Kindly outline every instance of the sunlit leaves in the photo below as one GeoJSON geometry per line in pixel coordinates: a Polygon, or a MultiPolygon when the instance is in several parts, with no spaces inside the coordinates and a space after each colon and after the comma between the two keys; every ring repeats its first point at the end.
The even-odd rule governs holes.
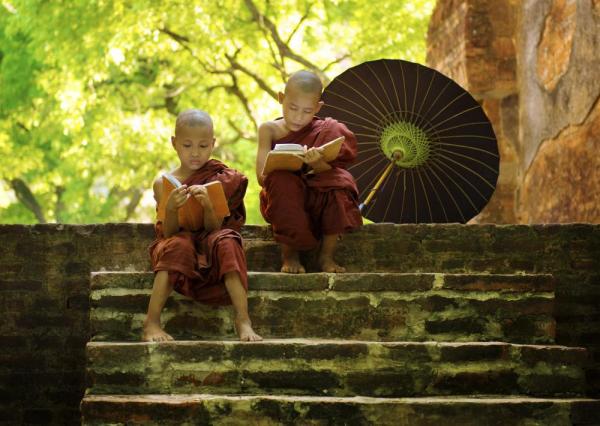
{"type": "MultiPolygon", "coordinates": [[[[192,107],[206,109],[214,118],[217,141],[215,156],[244,172],[251,181],[246,200],[249,223],[261,223],[254,169],[256,124],[280,115],[280,107],[272,95],[281,90],[288,74],[304,67],[297,58],[320,69],[329,80],[351,65],[385,56],[420,61],[424,60],[426,25],[435,0],[362,1],[358,0],[222,0],[208,1],[154,0],[10,0],[11,10],[0,5],[0,148],[4,157],[0,167],[1,194],[10,193],[9,180],[19,178],[26,182],[43,209],[46,220],[81,223],[129,220],[153,221],[154,207],[149,191],[152,181],[160,172],[177,166],[169,140],[177,112],[192,107]],[[126,214],[129,203],[146,190],[132,217],[126,214]],[[258,21],[248,5],[253,4],[264,19],[258,21]],[[266,23],[274,23],[276,35],[266,23]]],[[[36,219],[13,195],[0,202],[0,222],[32,222],[36,219]]]]}

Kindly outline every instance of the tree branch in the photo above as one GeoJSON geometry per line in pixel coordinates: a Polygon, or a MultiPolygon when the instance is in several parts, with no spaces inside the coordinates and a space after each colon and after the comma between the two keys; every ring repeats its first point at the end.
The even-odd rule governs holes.
{"type": "Polygon", "coordinates": [[[26,182],[19,178],[15,178],[10,181],[10,184],[18,200],[29,210],[34,214],[39,223],[47,223],[43,213],[42,208],[26,183],[26,182]]]}
{"type": "Polygon", "coordinates": [[[278,98],[277,93],[269,87],[269,86],[264,80],[244,66],[239,63],[235,58],[235,56],[227,55],[226,53],[226,57],[230,63],[232,69],[240,71],[252,78],[256,82],[258,86],[274,99],[277,100],[278,98]]]}
{"type": "Polygon", "coordinates": [[[296,33],[300,28],[304,22],[308,17],[310,14],[311,4],[308,4],[306,8],[305,14],[303,15],[294,28],[288,37],[285,44],[289,45],[292,39],[296,33]]]}
{"type": "Polygon", "coordinates": [[[56,186],[55,191],[56,198],[55,207],[55,218],[58,223],[60,223],[64,222],[64,217],[63,219],[62,215],[64,211],[64,204],[62,198],[63,195],[65,191],[65,187],[58,185],[60,186],[56,186]]]}
{"type": "Polygon", "coordinates": [[[322,80],[325,85],[329,83],[329,79],[321,69],[305,58],[295,53],[281,38],[274,23],[266,16],[260,13],[253,0],[245,0],[246,5],[255,20],[259,26],[264,26],[269,32],[278,49],[281,56],[291,59],[303,65],[317,74],[322,80]]]}
{"type": "Polygon", "coordinates": [[[127,193],[130,197],[129,203],[126,208],[126,213],[123,221],[128,222],[132,215],[135,211],[141,200],[143,196],[143,191],[136,188],[131,188],[127,193]]]}

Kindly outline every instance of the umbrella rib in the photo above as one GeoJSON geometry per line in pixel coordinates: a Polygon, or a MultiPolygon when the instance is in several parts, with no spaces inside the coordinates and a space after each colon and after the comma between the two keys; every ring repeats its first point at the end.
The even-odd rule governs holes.
{"type": "MultiPolygon", "coordinates": [[[[371,63],[366,63],[367,67],[370,71],[375,77],[383,91],[388,101],[389,105],[393,107],[393,103],[391,101],[389,97],[388,92],[384,86],[383,85],[377,74],[371,69],[370,64],[371,63]]],[[[389,111],[389,109],[386,109],[386,111],[389,111]]]]}
{"type": "MultiPolygon", "coordinates": [[[[433,166],[437,165],[439,170],[449,179],[454,183],[454,184],[462,193],[467,199],[475,211],[477,211],[478,210],[473,201],[469,196],[463,189],[462,186],[458,185],[454,179],[441,167],[442,165],[446,166],[448,166],[444,164],[437,161],[433,161],[431,166],[433,166]]],[[[464,220],[464,215],[463,218],[464,220]]]]}
{"type": "MultiPolygon", "coordinates": [[[[452,151],[442,148],[437,148],[438,151],[441,151],[446,152],[450,154],[456,155],[463,158],[476,162],[489,169],[492,173],[497,173],[497,170],[493,168],[484,162],[481,161],[475,158],[471,157],[452,151]]],[[[442,154],[439,155],[445,158],[448,158],[442,154]]]]}
{"type": "MultiPolygon", "coordinates": [[[[363,190],[359,193],[359,200],[365,192],[366,191],[370,191],[372,188],[375,182],[380,176],[381,175],[375,175],[373,179],[367,184],[365,185],[363,190]]],[[[369,194],[367,192],[365,199],[365,201],[369,194]]],[[[376,201],[376,197],[374,202],[373,200],[373,203],[377,202],[376,201]]],[[[368,170],[370,171],[372,168],[372,167],[368,170]]],[[[358,179],[355,180],[358,181],[358,179]]]]}
{"type": "MultiPolygon", "coordinates": [[[[392,200],[393,200],[393,194],[395,194],[399,177],[401,173],[405,173],[404,169],[400,170],[402,171],[396,173],[396,180],[395,180],[393,189],[391,192],[392,196],[389,197],[384,214],[384,219],[388,217],[389,208],[390,208],[392,200]]],[[[386,186],[389,180],[389,176],[388,175],[388,180],[387,178],[385,182],[386,186]]]]}
{"type": "MultiPolygon", "coordinates": [[[[371,124],[378,127],[378,123],[376,123],[350,111],[335,105],[329,105],[329,107],[347,113],[365,121],[366,122],[371,124]]],[[[377,128],[373,128],[362,125],[345,120],[343,121],[346,123],[351,123],[349,124],[360,126],[366,129],[372,130],[374,132],[378,132],[377,128]]]]}
{"type": "Polygon", "coordinates": [[[481,139],[486,140],[496,141],[496,138],[492,137],[474,134],[463,134],[461,135],[456,135],[438,136],[438,139],[446,139],[467,138],[477,138],[481,139]]]}
{"type": "Polygon", "coordinates": [[[440,206],[441,206],[446,222],[448,222],[448,216],[444,206],[443,202],[442,202],[438,192],[436,186],[434,186],[428,174],[428,169],[424,169],[425,175],[429,183],[435,194],[440,206]]]}
{"type": "MultiPolygon", "coordinates": [[[[393,196],[396,192],[396,188],[398,185],[398,178],[400,177],[400,173],[396,173],[396,180],[394,183],[394,188],[391,192],[392,196],[388,198],[388,202],[386,208],[385,206],[385,211],[383,214],[383,219],[385,220],[386,219],[392,203],[393,196]]],[[[402,222],[402,212],[400,212],[400,218],[397,222],[402,222]]],[[[370,214],[372,212],[371,211],[375,205],[375,203],[373,203],[373,205],[369,211],[370,214]]],[[[389,175],[387,179],[386,179],[384,184],[386,185],[389,180],[389,175]]],[[[400,172],[402,173],[405,171],[403,170],[400,172]]]]}
{"type": "Polygon", "coordinates": [[[367,134],[355,132],[353,132],[355,136],[359,136],[368,138],[372,138],[378,140],[379,138],[379,137],[373,134],[367,134]]]}
{"type": "MultiPolygon", "coordinates": [[[[421,104],[419,110],[417,114],[418,117],[421,117],[421,112],[429,93],[432,84],[436,74],[436,72],[432,72],[432,77],[429,84],[428,88],[421,104]]],[[[420,123],[417,125],[422,126],[423,123],[420,123]]]]}
{"type": "MultiPolygon", "coordinates": [[[[360,96],[380,114],[380,116],[384,116],[385,114],[376,107],[367,97],[363,95],[363,93],[359,91],[352,86],[350,85],[342,79],[338,80],[338,81],[346,86],[352,90],[360,96]]],[[[327,89],[327,92],[332,93],[331,89],[327,89]]]]}
{"type": "Polygon", "coordinates": [[[421,186],[423,190],[423,193],[425,197],[427,204],[430,218],[430,222],[433,222],[433,217],[431,207],[429,202],[429,198],[426,191],[425,186],[422,179],[420,171],[417,171],[417,175],[418,175],[421,186]]]}
{"type": "Polygon", "coordinates": [[[451,82],[449,79],[443,89],[439,92],[437,96],[434,100],[430,105],[426,112],[423,115],[423,117],[427,116],[431,110],[432,108],[437,102],[440,97],[445,91],[450,84],[451,82]]]}
{"type": "MultiPolygon", "coordinates": [[[[484,149],[471,146],[468,145],[452,144],[441,142],[437,142],[436,145],[449,146],[459,147],[463,148],[468,149],[479,151],[483,153],[489,154],[489,155],[494,157],[495,158],[499,158],[499,156],[490,151],[484,149]]],[[[438,148],[436,149],[440,149],[442,148],[438,148]]]]}
{"type": "MultiPolygon", "coordinates": [[[[383,160],[387,160],[387,158],[383,157],[379,160],[380,161],[375,162],[372,166],[363,172],[362,173],[362,174],[355,178],[355,182],[361,179],[365,174],[369,172],[375,167],[379,165],[383,160]]],[[[377,155],[373,155],[367,159],[362,161],[348,168],[348,170],[354,169],[357,165],[358,166],[366,161],[369,161],[377,155]]]]}
{"type": "Polygon", "coordinates": [[[459,177],[466,183],[474,189],[482,199],[484,202],[488,199],[482,194],[481,193],[477,187],[472,184],[469,180],[455,170],[443,163],[437,162],[440,167],[443,165],[448,167],[448,170],[452,171],[455,175],[459,177]]]}
{"type": "Polygon", "coordinates": [[[405,79],[403,67],[402,62],[399,62],[399,64],[401,72],[403,84],[404,98],[404,111],[406,111],[408,110],[407,105],[407,95],[405,79]]]}
{"type": "Polygon", "coordinates": [[[381,105],[383,109],[383,111],[387,111],[387,109],[380,98],[379,97],[368,84],[364,81],[360,75],[358,75],[351,67],[350,71],[362,82],[365,87],[369,89],[373,96],[378,100],[381,105]]]}
{"type": "MultiPolygon", "coordinates": [[[[439,157],[441,157],[456,164],[470,172],[474,175],[479,178],[483,181],[493,190],[495,190],[495,186],[493,185],[489,182],[482,176],[478,173],[470,168],[442,154],[439,154],[439,157]]],[[[444,164],[438,161],[440,160],[432,159],[433,161],[437,161],[442,164],[444,164]]],[[[496,173],[495,171],[492,172],[496,173]]]]}
{"type": "Polygon", "coordinates": [[[361,150],[361,154],[375,150],[379,150],[380,149],[379,146],[376,146],[376,147],[363,150],[361,150]]]}
{"type": "MultiPolygon", "coordinates": [[[[374,158],[378,156],[378,154],[373,154],[371,156],[361,160],[360,162],[353,164],[349,167],[348,166],[348,170],[353,169],[363,164],[368,161],[370,161],[374,158]]],[[[382,159],[387,159],[386,157],[382,157],[382,159]]]]}
{"type": "MultiPolygon", "coordinates": [[[[458,116],[470,111],[482,108],[478,105],[476,105],[472,107],[461,111],[444,120],[437,123],[433,126],[432,125],[432,130],[434,130],[442,124],[457,117],[458,116]]],[[[434,120],[439,114],[444,110],[442,110],[434,117],[431,119],[434,120]]],[[[443,129],[436,132],[438,132],[438,133],[448,129],[443,129]]],[[[477,122],[469,122],[468,124],[479,123],[477,122]]],[[[456,98],[455,99],[455,100],[459,98],[460,96],[456,98]]],[[[447,105],[449,106],[451,103],[447,105]]]]}
{"type": "Polygon", "coordinates": [[[416,194],[417,191],[416,190],[415,182],[414,173],[410,173],[413,189],[413,195],[415,211],[415,223],[419,223],[418,210],[418,206],[416,194]]]}
{"type": "Polygon", "coordinates": [[[401,110],[400,100],[398,94],[398,92],[395,86],[395,82],[391,73],[387,65],[387,61],[383,61],[384,65],[392,83],[393,90],[397,101],[398,110],[401,110]]]}
{"type": "Polygon", "coordinates": [[[415,111],[416,99],[418,91],[419,85],[419,66],[417,66],[416,69],[416,85],[414,93],[412,109],[410,110],[413,112],[415,111]]]}
{"type": "Polygon", "coordinates": [[[403,176],[403,186],[404,190],[402,196],[402,205],[400,217],[400,223],[402,220],[404,208],[404,206],[406,187],[406,171],[404,171],[403,176]]]}
{"type": "MultiPolygon", "coordinates": [[[[380,118],[374,114],[370,111],[358,103],[341,95],[337,93],[332,90],[328,90],[327,94],[331,95],[336,96],[356,106],[364,111],[376,119],[380,118]]],[[[331,103],[327,105],[331,106],[331,103]]]]}
{"type": "MultiPolygon", "coordinates": [[[[449,127],[439,130],[437,130],[437,133],[440,133],[459,128],[474,125],[489,125],[489,122],[484,121],[481,121],[477,122],[464,122],[459,124],[455,126],[449,127]]],[[[433,128],[437,128],[437,126],[442,123],[440,122],[441,123],[436,123],[436,126],[431,127],[433,128]]]]}
{"type": "Polygon", "coordinates": [[[430,170],[434,175],[436,178],[444,188],[452,200],[460,215],[464,223],[465,222],[466,222],[464,215],[460,207],[456,201],[451,191],[449,191],[445,184],[443,182],[437,174],[433,169],[433,167],[437,165],[435,163],[431,163],[432,168],[431,166],[430,170]]]}
{"type": "MultiPolygon", "coordinates": [[[[464,90],[460,95],[456,96],[453,100],[447,103],[442,109],[437,112],[437,114],[430,118],[430,122],[434,122],[436,117],[437,117],[451,105],[466,94],[468,93],[464,90]]],[[[462,112],[454,116],[459,115],[465,112],[466,111],[462,111],[462,112]]],[[[446,121],[448,120],[443,120],[442,123],[446,121]]]]}

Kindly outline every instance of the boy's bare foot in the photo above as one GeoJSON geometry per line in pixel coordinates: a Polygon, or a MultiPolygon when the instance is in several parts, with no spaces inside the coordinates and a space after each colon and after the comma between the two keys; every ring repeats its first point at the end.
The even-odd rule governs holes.
{"type": "Polygon", "coordinates": [[[324,256],[319,256],[319,264],[323,272],[332,273],[341,273],[346,272],[346,268],[338,264],[334,261],[332,257],[324,256]]]}
{"type": "Polygon", "coordinates": [[[160,326],[160,324],[145,322],[143,328],[142,341],[151,342],[159,342],[174,341],[173,337],[166,333],[160,326]]]}
{"type": "Polygon", "coordinates": [[[307,272],[303,266],[300,261],[298,252],[290,247],[282,243],[282,263],[281,272],[288,273],[297,274],[301,274],[307,272]]]}
{"type": "Polygon", "coordinates": [[[241,341],[261,341],[264,339],[252,329],[251,323],[249,319],[244,320],[240,320],[236,319],[235,322],[235,327],[241,341]]]}

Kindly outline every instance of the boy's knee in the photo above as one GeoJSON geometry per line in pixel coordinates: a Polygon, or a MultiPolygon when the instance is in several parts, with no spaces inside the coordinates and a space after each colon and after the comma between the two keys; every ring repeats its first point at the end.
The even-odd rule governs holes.
{"type": "Polygon", "coordinates": [[[195,247],[193,242],[191,238],[183,234],[177,234],[170,237],[165,241],[166,248],[165,246],[166,251],[175,251],[184,255],[186,254],[195,255],[195,247]]]}
{"type": "Polygon", "coordinates": [[[277,170],[270,173],[265,180],[266,189],[270,191],[279,189],[288,190],[295,188],[303,188],[303,183],[300,177],[295,174],[288,171],[277,170]]]}

